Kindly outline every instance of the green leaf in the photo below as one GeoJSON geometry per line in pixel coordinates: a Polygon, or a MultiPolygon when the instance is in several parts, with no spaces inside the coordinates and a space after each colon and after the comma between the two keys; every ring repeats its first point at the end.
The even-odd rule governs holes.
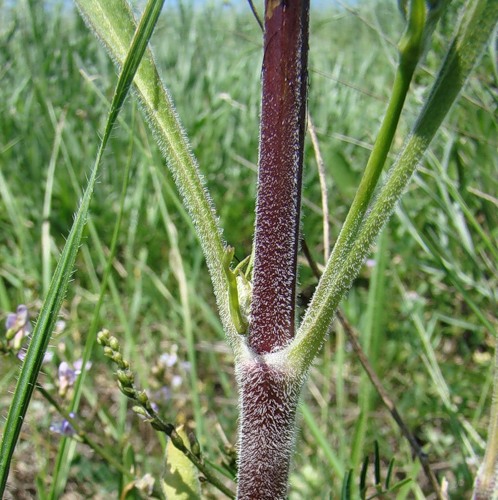
{"type": "Polygon", "coordinates": [[[366,498],[365,497],[367,485],[366,487],[366,478],[368,470],[369,460],[368,454],[364,459],[363,462],[361,471],[360,476],[359,491],[362,499],[366,498]]]}
{"type": "Polygon", "coordinates": [[[378,442],[374,440],[374,476],[375,484],[376,486],[381,484],[380,460],[380,456],[378,442]]]}
{"type": "Polygon", "coordinates": [[[5,490],[11,461],[47,347],[71,278],[77,253],[80,245],[99,168],[105,148],[118,115],[156,22],[162,6],[162,1],[150,1],[146,8],[142,23],[124,63],[112,101],[105,129],[93,169],[74,221],[50,285],[46,298],[42,307],[24,360],[7,419],[0,449],[0,495],[5,490]]]}
{"type": "MultiPolygon", "coordinates": [[[[197,468],[192,463],[185,454],[174,446],[171,440],[169,440],[166,449],[166,462],[165,473],[161,483],[162,489],[167,499],[184,500],[193,500],[201,498],[201,491],[197,468]]],[[[185,443],[188,443],[188,438],[182,427],[176,430],[185,443]]]]}
{"type": "Polygon", "coordinates": [[[351,500],[351,489],[352,469],[348,469],[343,479],[342,487],[341,492],[341,500],[351,500]]]}

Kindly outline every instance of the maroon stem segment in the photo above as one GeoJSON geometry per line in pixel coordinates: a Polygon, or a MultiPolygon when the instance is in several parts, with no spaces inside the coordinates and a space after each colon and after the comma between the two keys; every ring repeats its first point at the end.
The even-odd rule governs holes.
{"type": "Polygon", "coordinates": [[[300,393],[301,382],[293,378],[284,370],[269,366],[256,358],[243,364],[238,368],[241,382],[241,427],[239,441],[240,450],[237,500],[283,500],[287,498],[289,469],[294,445],[296,411],[300,393]]]}
{"type": "Polygon", "coordinates": [[[302,172],[307,84],[307,71],[309,0],[265,0],[265,17],[264,54],[262,74],[262,107],[255,238],[255,260],[249,343],[256,353],[261,354],[274,351],[286,345],[294,335],[294,324],[299,223],[300,215],[302,172]]]}

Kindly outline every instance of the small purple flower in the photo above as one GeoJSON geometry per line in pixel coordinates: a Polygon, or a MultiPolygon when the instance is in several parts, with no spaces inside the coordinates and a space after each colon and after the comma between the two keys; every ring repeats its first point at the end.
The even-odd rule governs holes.
{"type": "Polygon", "coordinates": [[[182,383],[182,377],[179,375],[173,375],[172,379],[171,380],[171,387],[174,389],[178,388],[182,383]]]}
{"type": "Polygon", "coordinates": [[[376,264],[376,260],[374,259],[367,259],[365,263],[368,268],[374,268],[376,264]]]}
{"type": "Polygon", "coordinates": [[[16,313],[9,313],[7,317],[5,325],[7,330],[6,335],[7,340],[13,340],[12,344],[15,350],[19,350],[22,344],[23,339],[32,332],[32,326],[29,320],[29,314],[27,306],[22,304],[17,307],[16,313]]]}
{"type": "MultiPolygon", "coordinates": [[[[70,437],[75,436],[76,432],[68,420],[64,419],[59,422],[52,422],[49,428],[52,432],[59,434],[63,436],[70,437]]],[[[70,417],[74,419],[75,417],[75,413],[69,413],[70,417]]]]}
{"type": "MultiPolygon", "coordinates": [[[[82,372],[82,358],[74,362],[73,367],[68,363],[64,361],[59,365],[58,373],[59,387],[59,392],[60,396],[65,396],[67,392],[68,388],[72,387],[74,384],[78,375],[82,372]]],[[[91,368],[91,362],[87,362],[85,369],[88,370],[91,368]]]]}
{"type": "Polygon", "coordinates": [[[166,368],[170,368],[174,366],[177,362],[178,358],[177,353],[174,351],[170,353],[164,353],[160,356],[159,361],[160,364],[166,368]]]}

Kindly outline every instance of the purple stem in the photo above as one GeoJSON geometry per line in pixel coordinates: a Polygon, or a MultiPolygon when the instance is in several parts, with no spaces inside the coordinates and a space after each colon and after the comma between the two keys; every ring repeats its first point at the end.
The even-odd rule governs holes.
{"type": "Polygon", "coordinates": [[[239,441],[240,452],[237,500],[244,500],[282,500],[287,498],[289,472],[295,436],[295,419],[302,381],[292,378],[285,370],[270,366],[260,360],[256,359],[242,364],[239,368],[239,376],[243,381],[241,389],[241,425],[239,441]]]}
{"type": "Polygon", "coordinates": [[[286,345],[294,337],[294,325],[298,245],[306,107],[309,0],[266,0],[265,17],[264,56],[262,74],[262,107],[255,238],[255,261],[249,344],[256,353],[262,354],[274,351],[286,345]]]}
{"type": "Polygon", "coordinates": [[[278,500],[287,498],[288,478],[294,442],[296,413],[302,381],[294,378],[284,360],[270,363],[264,355],[278,350],[286,345],[294,336],[294,325],[303,157],[306,109],[309,0],[266,0],[265,15],[264,57],[262,75],[262,107],[255,238],[255,260],[251,317],[248,342],[252,353],[237,365],[241,407],[239,471],[237,498],[245,500],[260,499],[278,500]]]}

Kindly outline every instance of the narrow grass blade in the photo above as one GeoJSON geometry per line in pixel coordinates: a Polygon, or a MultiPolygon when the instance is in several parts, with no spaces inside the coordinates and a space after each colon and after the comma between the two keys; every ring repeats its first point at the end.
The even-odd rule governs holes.
{"type": "MultiPolygon", "coordinates": [[[[94,309],[91,323],[86,338],[82,361],[82,366],[86,366],[91,357],[101,319],[101,309],[109,286],[113,298],[114,308],[118,316],[122,318],[126,316],[116,290],[116,286],[112,278],[111,271],[114,260],[123,213],[124,203],[129,182],[129,175],[131,164],[129,159],[124,170],[123,183],[120,198],[120,206],[111,241],[109,254],[106,261],[101,243],[90,219],[88,224],[89,230],[94,249],[100,254],[100,259],[105,268],[100,286],[98,301],[94,309]]],[[[59,497],[65,486],[76,447],[74,441],[64,435],[61,439],[53,471],[49,498],[59,497]]],[[[87,374],[87,370],[82,370],[75,383],[74,394],[70,406],[70,412],[77,414],[87,374]]],[[[124,326],[127,337],[127,346],[133,348],[133,338],[129,333],[129,329],[124,326]]],[[[77,191],[77,183],[74,181],[75,187],[77,191]]],[[[126,325],[126,321],[122,321],[122,325],[126,325]]],[[[87,270],[90,266],[85,266],[87,270]]],[[[119,434],[119,430],[114,431],[119,434]]]]}
{"type": "Polygon", "coordinates": [[[102,156],[113,127],[153,30],[162,6],[162,1],[150,1],[146,8],[138,34],[133,40],[131,48],[119,78],[99,150],[88,184],[50,285],[49,290],[34,330],[20,374],[6,422],[0,448],[0,495],[5,491],[11,461],[14,451],[36,382],[46,350],[67,290],[80,244],[102,156]]]}
{"type": "Polygon", "coordinates": [[[340,460],[332,449],[326,437],[321,431],[308,406],[304,403],[299,406],[307,429],[312,433],[327,459],[330,465],[338,477],[345,477],[345,472],[344,467],[340,460]]]}
{"type": "Polygon", "coordinates": [[[352,475],[352,471],[350,468],[346,473],[344,477],[341,492],[341,497],[340,495],[341,500],[351,500],[351,487],[352,475]]]}
{"type": "MultiPolygon", "coordinates": [[[[399,60],[388,106],[382,121],[375,143],[353,201],[333,250],[328,266],[332,269],[336,269],[344,260],[352,248],[356,236],[362,225],[367,210],[370,203],[387,158],[399,121],[414,73],[423,51],[426,37],[430,38],[433,27],[427,27],[427,9],[423,0],[415,0],[411,2],[405,31],[398,45],[399,53],[399,60]]],[[[438,20],[443,8],[432,18],[432,24],[438,20]]]]}

